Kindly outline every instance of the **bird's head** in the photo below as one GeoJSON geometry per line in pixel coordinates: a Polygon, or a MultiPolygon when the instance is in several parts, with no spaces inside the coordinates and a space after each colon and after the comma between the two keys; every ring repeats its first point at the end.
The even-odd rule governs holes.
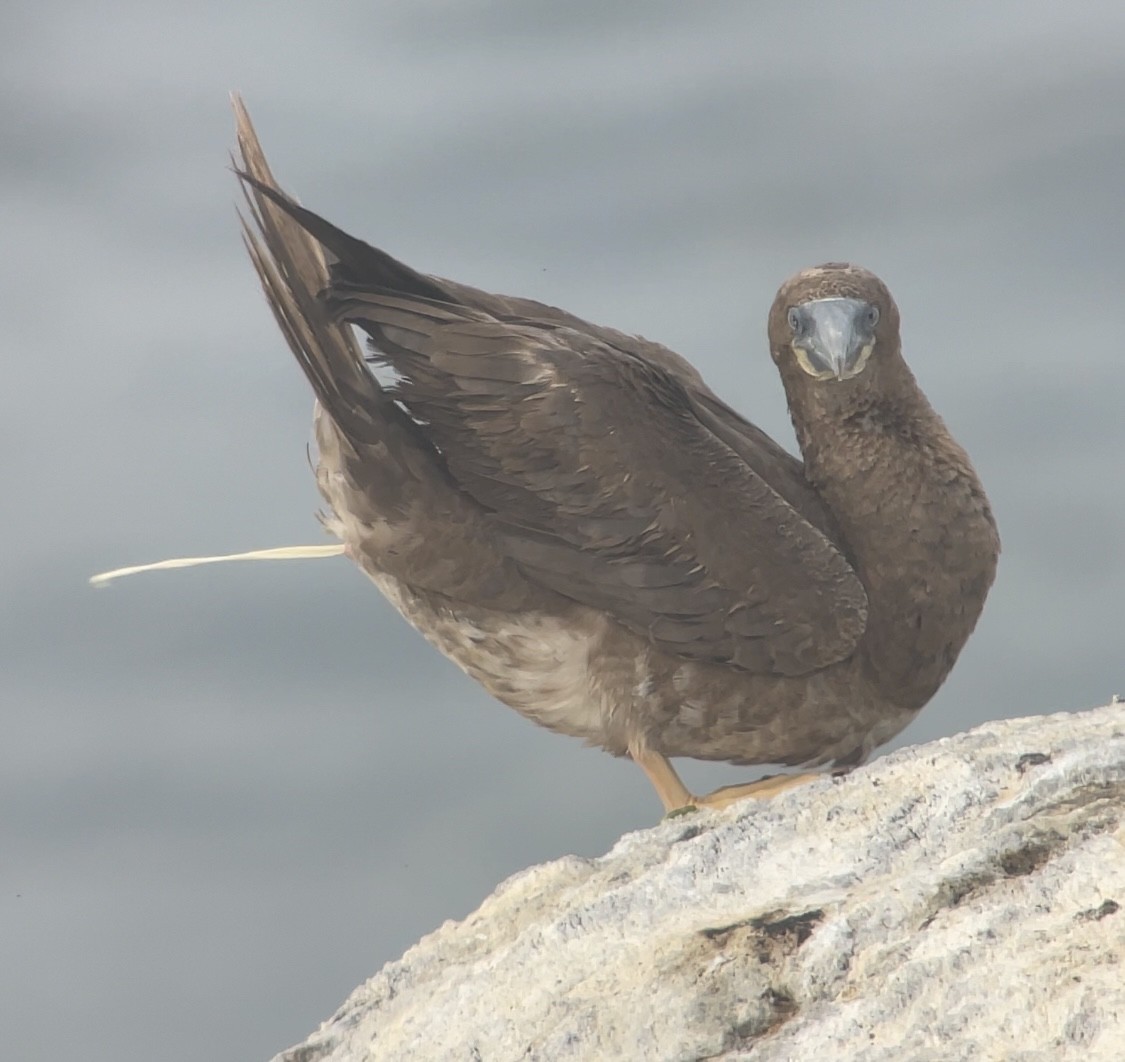
{"type": "Polygon", "coordinates": [[[885,285],[874,274],[855,265],[830,263],[802,271],[782,285],[771,309],[769,320],[770,350],[789,391],[794,384],[806,388],[813,383],[825,388],[844,386],[853,381],[858,384],[865,375],[879,375],[880,362],[899,360],[899,317],[896,305],[885,285]]]}

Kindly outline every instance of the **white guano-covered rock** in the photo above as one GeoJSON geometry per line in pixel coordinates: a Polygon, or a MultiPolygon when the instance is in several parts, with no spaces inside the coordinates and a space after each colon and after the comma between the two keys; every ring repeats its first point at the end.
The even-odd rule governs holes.
{"type": "Polygon", "coordinates": [[[1124,1059],[1125,1053],[1125,703],[1091,711],[997,722],[953,738],[897,752],[843,778],[812,782],[767,802],[745,801],[724,811],[691,814],[625,837],[602,859],[567,858],[522,872],[506,882],[467,920],[442,926],[366,983],[306,1043],[278,1056],[285,1062],[582,1060],[619,1059],[1009,1060],[1124,1059]]]}

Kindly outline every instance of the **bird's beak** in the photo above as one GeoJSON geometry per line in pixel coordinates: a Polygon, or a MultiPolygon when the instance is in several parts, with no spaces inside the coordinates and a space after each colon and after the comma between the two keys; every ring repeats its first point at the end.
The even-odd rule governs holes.
{"type": "Polygon", "coordinates": [[[870,303],[852,298],[825,298],[802,303],[797,309],[801,325],[792,342],[793,349],[803,370],[817,379],[847,380],[862,372],[874,346],[875,340],[870,303]]]}

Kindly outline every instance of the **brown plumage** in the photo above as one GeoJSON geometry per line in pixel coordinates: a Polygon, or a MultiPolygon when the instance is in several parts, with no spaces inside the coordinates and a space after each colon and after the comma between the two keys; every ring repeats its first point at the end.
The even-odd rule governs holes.
{"type": "Polygon", "coordinates": [[[532,301],[498,296],[415,271],[305,210],[276,188],[242,106],[236,101],[245,183],[254,221],[246,240],[279,322],[317,397],[318,484],[329,508],[324,522],[409,622],[499,699],[539,723],[638,761],[667,806],[727,800],[764,789],[757,783],[701,799],[690,796],[666,760],[678,756],[753,764],[853,766],[903,728],[941,685],[977,621],[995,571],[1000,544],[984,491],[967,457],[929,405],[900,354],[898,309],[881,280],[855,266],[830,264],[800,273],[782,286],[769,315],[769,349],[781,375],[804,462],[795,459],[716,397],[688,363],[667,349],[532,301]],[[393,368],[398,382],[383,388],[369,371],[353,335],[340,322],[356,324],[370,339],[373,360],[393,368]]]}

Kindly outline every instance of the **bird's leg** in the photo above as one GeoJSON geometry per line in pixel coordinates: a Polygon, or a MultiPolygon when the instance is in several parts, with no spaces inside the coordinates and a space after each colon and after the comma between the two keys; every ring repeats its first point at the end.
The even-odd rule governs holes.
{"type": "Polygon", "coordinates": [[[690,793],[667,758],[642,746],[630,746],[630,757],[640,766],[654,787],[663,804],[666,813],[694,806],[696,800],[690,793]]]}
{"type": "Polygon", "coordinates": [[[630,756],[642,769],[653,785],[664,806],[666,813],[694,807],[723,808],[740,799],[751,797],[762,799],[771,797],[790,787],[822,777],[819,773],[768,776],[753,782],[722,787],[704,796],[696,796],[690,793],[667,758],[663,755],[638,745],[630,748],[630,756]]]}

